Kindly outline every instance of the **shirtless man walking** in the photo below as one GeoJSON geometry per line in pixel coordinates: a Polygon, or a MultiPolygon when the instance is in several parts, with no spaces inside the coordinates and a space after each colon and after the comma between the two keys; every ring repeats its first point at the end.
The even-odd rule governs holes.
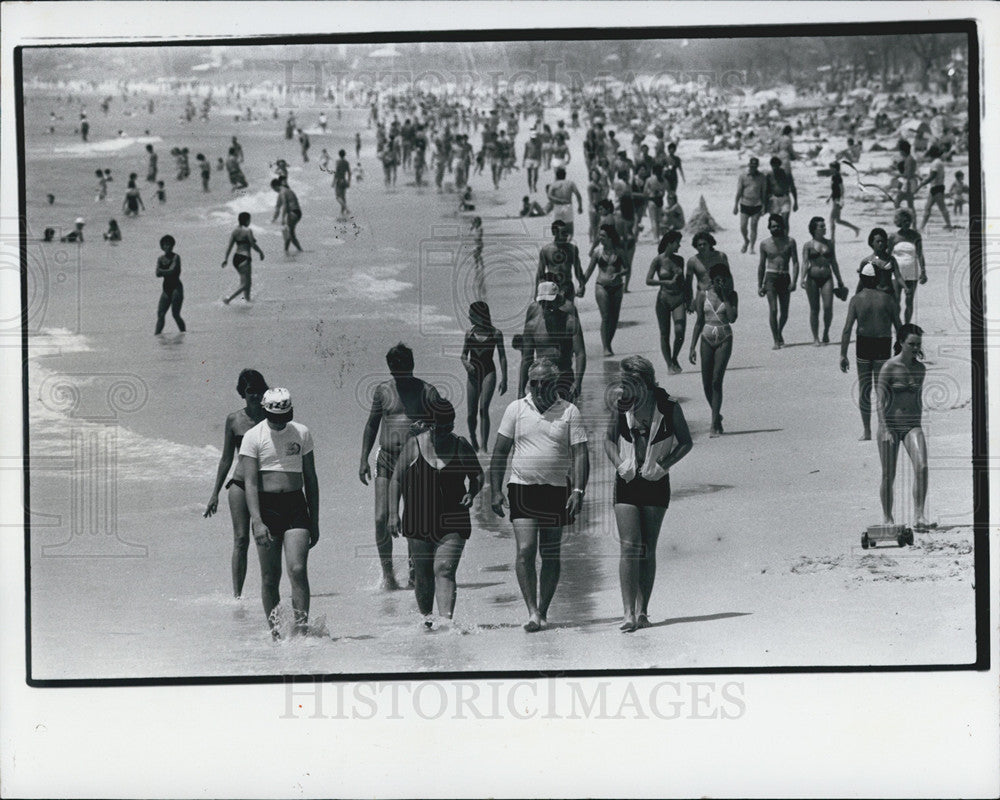
{"type": "Polygon", "coordinates": [[[382,589],[387,590],[399,589],[392,562],[392,540],[388,526],[388,497],[389,483],[399,456],[414,427],[432,424],[434,406],[440,397],[434,386],[412,375],[414,364],[412,350],[400,342],[387,352],[386,360],[392,378],[379,384],[375,390],[369,415],[363,433],[359,478],[365,486],[371,477],[369,457],[380,428],[379,449],[376,459],[375,492],[375,538],[382,570],[382,589]]]}
{"type": "Polygon", "coordinates": [[[577,206],[577,213],[583,215],[582,198],[575,182],[566,179],[566,171],[564,167],[558,167],[555,171],[556,180],[548,187],[547,196],[554,209],[554,219],[566,223],[568,239],[572,240],[574,232],[574,215],[572,201],[575,195],[577,206]]]}
{"type": "Polygon", "coordinates": [[[558,284],[544,280],[537,287],[536,302],[530,304],[527,310],[521,348],[522,358],[519,375],[518,398],[523,397],[527,383],[529,369],[536,360],[546,358],[554,362],[559,371],[558,388],[560,396],[574,403],[579,396],[587,361],[586,352],[578,315],[574,304],[566,302],[558,284]]]}
{"type": "Polygon", "coordinates": [[[785,344],[782,335],[788,316],[790,292],[795,290],[798,281],[799,265],[796,241],[787,235],[783,217],[779,212],[769,215],[768,226],[771,236],[761,243],[758,271],[758,295],[767,297],[769,306],[769,321],[774,343],[772,349],[780,349],[785,344]],[[789,275],[789,260],[794,265],[793,275],[789,275]]]}
{"type": "Polygon", "coordinates": [[[753,254],[757,236],[757,228],[760,216],[767,200],[767,185],[766,176],[759,171],[759,159],[751,157],[748,163],[748,171],[740,175],[738,179],[736,194],[734,202],[733,215],[739,214],[740,222],[740,228],[744,243],[741,252],[746,253],[748,249],[753,254]],[[748,221],[750,225],[750,233],[748,238],[748,221]]]}
{"type": "Polygon", "coordinates": [[[340,215],[342,219],[347,217],[349,213],[346,201],[346,192],[350,185],[351,179],[351,170],[350,165],[346,158],[346,151],[342,149],[338,152],[339,159],[335,162],[333,184],[337,201],[340,205],[340,215]]]}
{"type": "Polygon", "coordinates": [[[552,224],[553,241],[540,248],[535,284],[536,290],[539,283],[546,280],[553,280],[559,284],[564,298],[572,303],[574,297],[582,297],[584,280],[578,246],[569,241],[566,223],[556,220],[552,224]],[[575,276],[579,289],[574,288],[573,278],[575,276]]]}

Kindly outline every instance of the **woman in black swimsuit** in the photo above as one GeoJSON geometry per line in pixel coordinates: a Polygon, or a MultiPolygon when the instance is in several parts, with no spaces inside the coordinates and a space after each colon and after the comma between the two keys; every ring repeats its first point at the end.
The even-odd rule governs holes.
{"type": "Polygon", "coordinates": [[[913,498],[916,518],[913,529],[926,530],[934,526],[927,521],[924,509],[928,484],[927,446],[922,426],[922,394],[926,368],[922,363],[922,329],[914,324],[903,324],[898,331],[894,357],[886,361],[879,374],[877,383],[878,435],[877,439],[882,469],[880,496],[885,524],[893,524],[893,492],[898,453],[900,444],[906,449],[914,468],[913,498]]]}
{"type": "Polygon", "coordinates": [[[810,323],[815,346],[829,343],[829,331],[833,316],[833,297],[834,291],[832,277],[836,278],[838,290],[846,291],[839,269],[833,241],[825,238],[826,224],[823,217],[815,216],[810,220],[808,228],[812,238],[803,245],[802,255],[803,269],[802,286],[806,291],[810,305],[810,323]],[[823,307],[824,323],[822,341],[819,336],[819,314],[821,298],[823,307]]]}
{"type": "Polygon", "coordinates": [[[624,286],[624,276],[627,270],[627,257],[623,256],[620,239],[614,227],[610,225],[602,225],[599,232],[598,243],[591,253],[591,260],[583,281],[585,286],[596,267],[598,271],[595,289],[595,296],[602,320],[600,331],[604,356],[609,357],[614,355],[610,345],[617,330],[624,286]]]}
{"type": "Polygon", "coordinates": [[[140,209],[146,211],[136,184],[136,180],[133,178],[129,180],[126,194],[124,199],[122,208],[125,216],[138,216],[140,209]]]}
{"type": "Polygon", "coordinates": [[[434,409],[433,428],[408,439],[395,466],[389,486],[389,532],[395,537],[401,533],[406,537],[414,575],[414,587],[418,608],[428,629],[436,625],[432,615],[435,598],[439,616],[447,623],[453,616],[457,590],[456,572],[465,544],[471,533],[470,506],[483,485],[484,473],[470,443],[453,433],[455,413],[449,401],[441,401],[434,409]],[[399,513],[399,502],[402,497],[404,504],[402,518],[399,513]]]}
{"type": "Polygon", "coordinates": [[[470,305],[469,316],[472,327],[466,334],[461,359],[468,375],[467,386],[467,418],[473,450],[487,452],[490,428],[489,406],[496,388],[496,369],[494,364],[493,353],[496,348],[499,357],[501,372],[499,391],[502,396],[507,391],[507,364],[502,331],[492,326],[489,306],[483,301],[475,301],[470,305]],[[481,447],[476,435],[478,410],[482,435],[481,447]]]}
{"type": "MultiPolygon", "coordinates": [[[[224,443],[212,495],[203,516],[210,517],[217,511],[219,492],[242,442],[244,434],[264,419],[261,399],[268,386],[260,373],[252,369],[244,369],[239,376],[236,389],[239,395],[245,399],[245,407],[229,414],[225,421],[224,443]]],[[[228,491],[228,498],[233,527],[234,538],[231,562],[233,591],[235,597],[240,599],[247,571],[247,554],[249,542],[250,516],[246,501],[244,477],[240,460],[236,457],[236,467],[225,486],[228,491]]]]}

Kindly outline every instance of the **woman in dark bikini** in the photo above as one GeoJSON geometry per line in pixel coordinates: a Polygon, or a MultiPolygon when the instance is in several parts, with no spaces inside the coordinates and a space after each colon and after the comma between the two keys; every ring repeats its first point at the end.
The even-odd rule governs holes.
{"type": "MultiPolygon", "coordinates": [[[[229,414],[225,421],[224,444],[211,497],[203,516],[210,517],[217,511],[219,493],[233,463],[234,455],[238,454],[244,434],[264,419],[261,399],[268,386],[260,373],[252,369],[244,369],[239,376],[236,389],[239,395],[246,400],[245,407],[229,414]]],[[[246,502],[245,484],[242,466],[237,456],[236,467],[226,484],[233,527],[234,539],[231,563],[233,591],[235,597],[240,598],[247,571],[247,554],[249,542],[250,518],[246,502]]]]}
{"type": "Polygon", "coordinates": [[[922,329],[914,324],[904,324],[899,329],[894,350],[896,355],[888,360],[879,372],[877,384],[878,435],[877,440],[882,469],[880,496],[885,524],[894,524],[893,509],[893,488],[900,443],[906,449],[914,468],[913,496],[915,512],[914,530],[925,531],[934,526],[925,518],[925,503],[928,485],[928,468],[926,440],[922,428],[922,391],[927,368],[922,364],[922,329]]]}
{"type": "Polygon", "coordinates": [[[810,306],[810,325],[816,347],[829,342],[829,331],[833,316],[833,299],[834,291],[832,278],[836,278],[838,290],[846,291],[840,272],[836,257],[834,243],[830,240],[825,238],[826,224],[822,217],[816,216],[810,220],[808,228],[812,238],[804,244],[802,249],[803,277],[801,285],[806,291],[810,306]],[[822,302],[824,322],[822,340],[819,335],[819,315],[821,298],[822,302]]]}
{"type": "Polygon", "coordinates": [[[650,286],[659,286],[655,307],[660,333],[661,350],[670,374],[676,374],[682,371],[678,361],[679,353],[685,338],[687,306],[690,302],[684,277],[684,259],[677,254],[682,236],[679,231],[669,231],[661,238],[658,248],[658,254],[651,262],[645,283],[650,286]],[[674,342],[671,348],[670,334],[672,326],[674,333],[674,342]]]}
{"type": "Polygon", "coordinates": [[[455,412],[449,401],[441,401],[434,409],[433,428],[407,440],[397,462],[389,486],[389,533],[395,537],[402,533],[408,540],[410,558],[414,569],[414,588],[419,611],[424,616],[423,625],[428,628],[434,627],[433,611],[435,598],[439,616],[447,621],[453,616],[457,590],[456,572],[465,544],[471,533],[470,508],[476,495],[482,487],[484,475],[476,455],[469,442],[453,434],[455,412]],[[398,510],[401,496],[405,504],[401,519],[398,510]]]}
{"type": "Polygon", "coordinates": [[[697,314],[689,355],[690,364],[696,364],[695,347],[701,338],[701,368],[704,393],[711,407],[712,417],[710,438],[715,438],[723,433],[721,410],[724,374],[732,352],[732,324],[738,319],[738,296],[733,287],[733,278],[728,266],[723,264],[715,264],[709,271],[709,281],[707,289],[699,292],[694,302],[697,314]]]}
{"type": "Polygon", "coordinates": [[[250,226],[251,216],[248,212],[241,212],[238,216],[238,227],[232,232],[222,264],[222,269],[227,265],[229,254],[235,245],[236,251],[233,257],[233,265],[241,278],[241,285],[239,289],[223,301],[226,305],[242,293],[246,302],[252,301],[250,295],[252,280],[251,249],[255,250],[263,261],[264,253],[257,244],[250,226]]]}
{"type": "Polygon", "coordinates": [[[596,280],[595,296],[601,316],[601,326],[600,333],[605,357],[614,356],[611,345],[617,329],[623,294],[623,282],[626,269],[626,262],[621,250],[621,243],[615,228],[610,225],[601,225],[598,242],[591,254],[591,260],[583,281],[584,287],[596,267],[599,271],[596,280]]]}
{"type": "Polygon", "coordinates": [[[466,334],[461,360],[468,374],[467,387],[467,418],[473,450],[487,452],[490,429],[489,407],[497,384],[493,353],[497,349],[501,368],[500,395],[504,395],[507,389],[507,364],[502,331],[492,326],[489,306],[484,301],[475,301],[470,305],[469,316],[472,327],[466,334]],[[477,409],[482,433],[481,447],[476,435],[477,409]]]}

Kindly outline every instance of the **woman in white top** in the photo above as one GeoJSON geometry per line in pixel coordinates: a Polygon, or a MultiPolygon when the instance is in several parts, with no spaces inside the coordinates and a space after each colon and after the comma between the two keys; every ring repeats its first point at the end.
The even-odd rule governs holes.
{"type": "Polygon", "coordinates": [[[266,419],[245,434],[240,447],[240,459],[246,482],[246,498],[261,566],[263,606],[274,638],[280,638],[277,614],[273,613],[279,602],[279,586],[282,568],[281,558],[283,550],[291,584],[294,619],[293,634],[307,633],[310,592],[306,568],[308,552],[318,541],[319,495],[311,435],[307,427],[292,420],[293,411],[289,391],[283,388],[273,388],[266,391],[261,402],[266,419]]]}
{"type": "Polygon", "coordinates": [[[912,228],[913,216],[907,209],[901,209],[895,213],[894,222],[899,230],[890,235],[888,241],[888,251],[899,267],[899,273],[903,282],[906,301],[904,323],[909,323],[912,318],[917,285],[926,283],[927,279],[921,234],[912,228]]]}
{"type": "Polygon", "coordinates": [[[670,497],[669,469],[692,449],[692,440],[680,405],[656,384],[653,363],[641,356],[629,356],[621,362],[621,385],[611,409],[604,445],[606,454],[615,467],[614,510],[619,533],[620,549],[619,569],[624,615],[620,629],[625,633],[649,626],[648,605],[655,578],[657,540],[670,497]]]}

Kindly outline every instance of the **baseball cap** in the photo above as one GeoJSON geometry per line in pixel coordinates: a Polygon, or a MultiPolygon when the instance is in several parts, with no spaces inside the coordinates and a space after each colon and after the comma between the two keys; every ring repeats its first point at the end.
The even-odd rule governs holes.
{"type": "Polygon", "coordinates": [[[861,268],[860,273],[861,275],[869,277],[876,277],[875,267],[871,262],[867,263],[861,268]]]}
{"type": "Polygon", "coordinates": [[[282,415],[292,413],[292,406],[290,393],[286,388],[277,387],[269,389],[264,393],[261,404],[266,413],[282,415]]]}
{"type": "Polygon", "coordinates": [[[556,283],[549,281],[543,281],[538,284],[536,299],[538,301],[551,301],[556,299],[559,293],[559,287],[556,283]]]}
{"type": "Polygon", "coordinates": [[[84,225],[85,223],[84,219],[82,217],[78,217],[77,219],[76,217],[75,224],[78,225],[84,225]]]}

